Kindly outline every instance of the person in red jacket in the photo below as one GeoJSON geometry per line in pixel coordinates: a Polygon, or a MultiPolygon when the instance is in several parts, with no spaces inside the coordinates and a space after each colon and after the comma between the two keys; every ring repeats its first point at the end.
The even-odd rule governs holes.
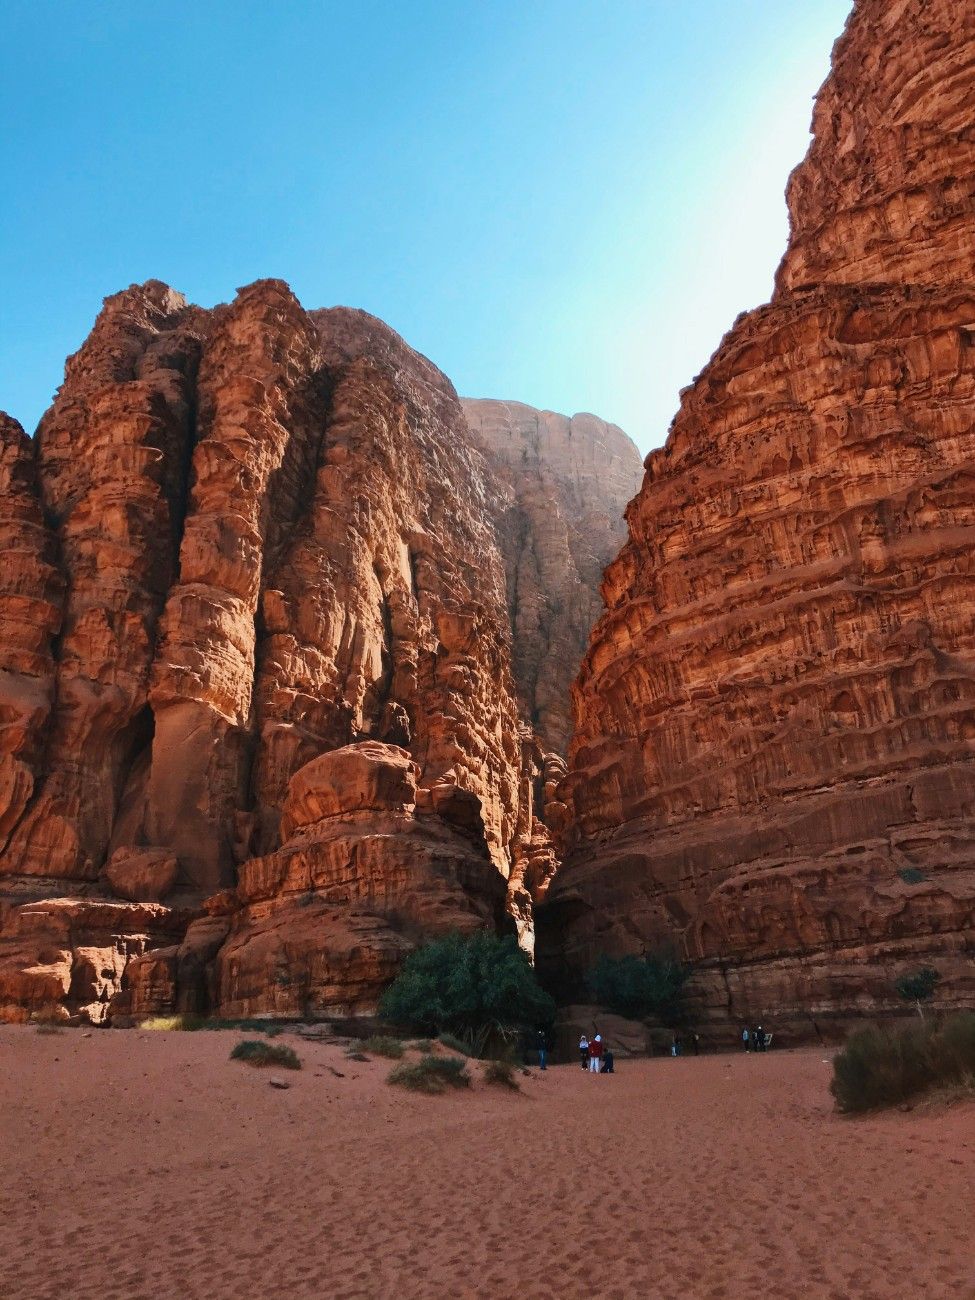
{"type": "Polygon", "coordinates": [[[603,1044],[601,1036],[598,1032],[590,1041],[589,1050],[589,1066],[590,1072],[599,1073],[601,1068],[601,1060],[603,1052],[603,1044]]]}

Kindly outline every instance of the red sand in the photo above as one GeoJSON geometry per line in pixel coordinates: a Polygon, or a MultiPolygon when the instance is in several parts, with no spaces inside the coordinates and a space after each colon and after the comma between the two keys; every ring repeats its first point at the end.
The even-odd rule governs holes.
{"type": "Polygon", "coordinates": [[[3,1128],[0,1224],[0,1295],[6,1300],[162,1300],[204,1297],[642,1297],[879,1300],[975,1296],[972,1237],[975,1184],[975,1108],[971,1104],[851,1121],[834,1115],[826,1088],[830,1072],[821,1051],[622,1062],[611,1079],[565,1065],[523,1080],[521,1095],[485,1087],[440,1097],[407,1094],[384,1083],[390,1062],[350,1063],[339,1048],[287,1038],[306,1062],[286,1092],[269,1087],[268,1073],[228,1061],[235,1033],[66,1032],[50,1035],[6,1025],[0,1029],[0,1112],[3,1128]]]}

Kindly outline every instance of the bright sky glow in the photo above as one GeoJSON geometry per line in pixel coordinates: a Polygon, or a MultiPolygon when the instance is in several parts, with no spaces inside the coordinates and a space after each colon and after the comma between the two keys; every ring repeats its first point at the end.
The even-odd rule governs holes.
{"type": "Polygon", "coordinates": [[[622,425],[645,451],[663,441],[681,389],[705,363],[738,312],[766,300],[786,240],[785,181],[807,147],[812,97],[827,72],[830,48],[850,9],[850,0],[425,0],[281,0],[169,0],[161,5],[98,0],[1,0],[0,19],[0,404],[32,430],[61,379],[64,358],[84,340],[104,296],[135,281],[160,277],[205,307],[229,299],[238,286],[268,274],[286,279],[306,306],[355,305],[383,318],[441,366],[464,395],[509,398],[569,413],[587,409],[622,425]]]}

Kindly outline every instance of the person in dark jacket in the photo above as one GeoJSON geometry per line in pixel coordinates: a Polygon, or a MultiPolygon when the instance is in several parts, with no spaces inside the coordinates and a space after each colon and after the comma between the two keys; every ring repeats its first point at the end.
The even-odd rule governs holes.
{"type": "Polygon", "coordinates": [[[607,1045],[604,1050],[602,1061],[602,1073],[614,1073],[614,1056],[611,1048],[607,1045]]]}
{"type": "Polygon", "coordinates": [[[589,1041],[587,1036],[583,1033],[580,1038],[579,1043],[579,1049],[581,1064],[583,1071],[589,1070],[589,1041]]]}
{"type": "Polygon", "coordinates": [[[539,1060],[539,1068],[544,1072],[547,1068],[546,1062],[547,1056],[547,1036],[544,1029],[538,1029],[536,1037],[536,1044],[539,1060]]]}

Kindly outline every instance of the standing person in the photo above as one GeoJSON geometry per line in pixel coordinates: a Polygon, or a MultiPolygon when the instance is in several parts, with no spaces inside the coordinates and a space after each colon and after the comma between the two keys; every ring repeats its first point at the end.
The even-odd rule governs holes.
{"type": "Polygon", "coordinates": [[[598,1032],[591,1041],[589,1045],[589,1066],[590,1072],[599,1073],[601,1066],[601,1061],[603,1050],[603,1045],[601,1036],[598,1032]]]}
{"type": "Polygon", "coordinates": [[[538,1029],[536,1038],[539,1061],[539,1069],[544,1072],[547,1068],[546,1062],[547,1056],[547,1038],[545,1030],[541,1028],[538,1029]]]}
{"type": "Polygon", "coordinates": [[[700,1035],[695,1031],[693,1034],[693,1048],[695,1057],[700,1055],[700,1035]]]}
{"type": "Polygon", "coordinates": [[[742,1041],[743,1047],[746,1052],[749,1052],[751,1048],[751,1036],[749,1028],[747,1026],[742,1029],[742,1041]]]}
{"type": "Polygon", "coordinates": [[[765,1048],[765,1036],[763,1026],[759,1025],[755,1032],[756,1050],[764,1052],[765,1048]]]}
{"type": "Polygon", "coordinates": [[[587,1070],[589,1058],[589,1041],[586,1035],[583,1033],[580,1038],[579,1045],[579,1049],[581,1064],[583,1071],[587,1070]]]}
{"type": "Polygon", "coordinates": [[[672,1047],[672,1057],[678,1057],[681,1053],[681,1041],[680,1034],[675,1031],[673,1036],[672,1047]]]}

